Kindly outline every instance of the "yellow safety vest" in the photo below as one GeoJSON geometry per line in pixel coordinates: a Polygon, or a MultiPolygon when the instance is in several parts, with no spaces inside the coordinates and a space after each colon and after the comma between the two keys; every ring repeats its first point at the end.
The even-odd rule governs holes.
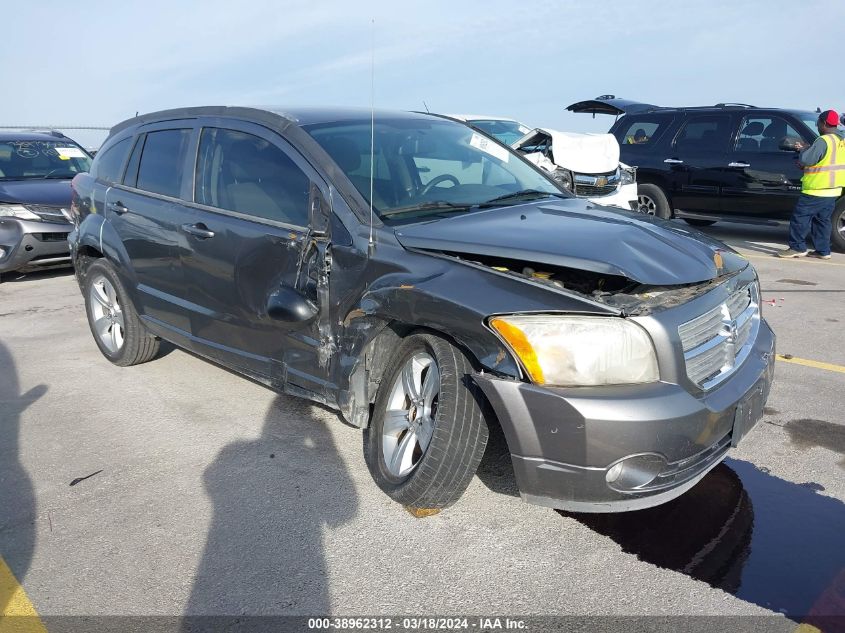
{"type": "Polygon", "coordinates": [[[827,150],[824,156],[817,164],[805,167],[802,179],[802,193],[810,195],[825,197],[838,197],[842,192],[842,188],[845,184],[845,141],[833,133],[822,136],[827,146],[827,150]]]}

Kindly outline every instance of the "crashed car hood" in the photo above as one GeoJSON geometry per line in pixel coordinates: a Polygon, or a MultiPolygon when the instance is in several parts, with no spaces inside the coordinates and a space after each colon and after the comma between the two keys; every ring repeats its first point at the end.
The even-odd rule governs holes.
{"type": "Polygon", "coordinates": [[[0,204],[5,203],[30,204],[53,206],[62,206],[69,205],[71,201],[71,194],[70,179],[54,179],[50,180],[40,179],[29,179],[13,181],[0,181],[0,204]]]}
{"type": "MultiPolygon", "coordinates": [[[[553,160],[555,165],[571,170],[577,173],[592,174],[612,172],[619,166],[620,149],[618,142],[612,134],[587,134],[563,132],[546,128],[537,128],[512,145],[517,151],[539,132],[543,133],[551,137],[553,160]]],[[[525,158],[529,158],[535,154],[530,154],[525,158]]]]}
{"type": "Polygon", "coordinates": [[[659,286],[699,283],[745,268],[747,261],[723,244],[707,237],[698,231],[648,216],[601,207],[579,199],[568,199],[494,208],[396,228],[397,239],[407,248],[471,255],[495,256],[522,261],[623,276],[641,284],[659,286]]]}

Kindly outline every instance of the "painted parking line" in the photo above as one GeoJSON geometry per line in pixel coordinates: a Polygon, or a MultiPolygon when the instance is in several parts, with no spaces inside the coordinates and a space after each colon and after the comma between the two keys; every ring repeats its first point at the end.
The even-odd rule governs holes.
{"type": "Polygon", "coordinates": [[[806,257],[804,258],[779,258],[774,255],[769,256],[765,255],[751,255],[746,252],[741,251],[741,255],[745,258],[750,259],[772,261],[785,261],[798,262],[808,264],[830,266],[845,267],[845,262],[832,261],[806,257]]]}
{"type": "Polygon", "coordinates": [[[790,355],[784,355],[778,354],[776,356],[777,360],[784,362],[830,371],[841,373],[845,373],[845,366],[828,363],[806,359],[794,357],[790,355]]]}
{"type": "Polygon", "coordinates": [[[47,633],[47,631],[23,588],[18,582],[14,575],[5,562],[0,556],[0,633],[47,633]]]}

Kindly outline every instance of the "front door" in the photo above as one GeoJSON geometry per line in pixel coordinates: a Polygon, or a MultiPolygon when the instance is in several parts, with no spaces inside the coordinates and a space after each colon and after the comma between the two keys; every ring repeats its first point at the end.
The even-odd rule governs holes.
{"type": "MultiPolygon", "coordinates": [[[[780,150],[778,145],[785,136],[803,137],[784,117],[772,114],[746,116],[742,121],[735,143],[730,152],[728,164],[730,176],[722,192],[722,213],[743,216],[758,216],[768,219],[789,219],[801,187],[802,170],[797,165],[795,152],[780,150]]],[[[813,138],[805,138],[805,142],[812,143],[813,138]]]]}
{"type": "Polygon", "coordinates": [[[201,346],[201,352],[269,382],[294,384],[309,391],[322,393],[329,366],[319,362],[319,317],[300,323],[271,318],[268,308],[271,295],[292,291],[322,309],[327,310],[327,279],[318,287],[315,270],[327,265],[326,239],[315,239],[309,231],[309,208],[313,198],[312,184],[320,178],[282,138],[255,124],[209,119],[202,122],[195,178],[194,205],[197,215],[194,232],[188,233],[192,253],[185,266],[194,306],[191,318],[195,345],[201,346]]]}

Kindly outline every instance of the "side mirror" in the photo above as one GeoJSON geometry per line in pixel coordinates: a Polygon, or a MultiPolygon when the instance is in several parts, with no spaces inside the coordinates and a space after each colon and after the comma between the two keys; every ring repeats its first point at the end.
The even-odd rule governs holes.
{"type": "Polygon", "coordinates": [[[312,183],[310,193],[309,220],[312,234],[315,236],[325,236],[328,232],[331,210],[331,206],[326,201],[317,185],[312,183]]]}
{"type": "Polygon", "coordinates": [[[786,136],[781,139],[779,146],[779,149],[785,151],[799,151],[803,143],[802,139],[792,136],[786,136]]]}
{"type": "Polygon", "coordinates": [[[288,286],[282,286],[269,295],[266,306],[268,316],[274,320],[290,323],[304,323],[312,320],[319,312],[318,308],[298,291],[288,286]]]}

